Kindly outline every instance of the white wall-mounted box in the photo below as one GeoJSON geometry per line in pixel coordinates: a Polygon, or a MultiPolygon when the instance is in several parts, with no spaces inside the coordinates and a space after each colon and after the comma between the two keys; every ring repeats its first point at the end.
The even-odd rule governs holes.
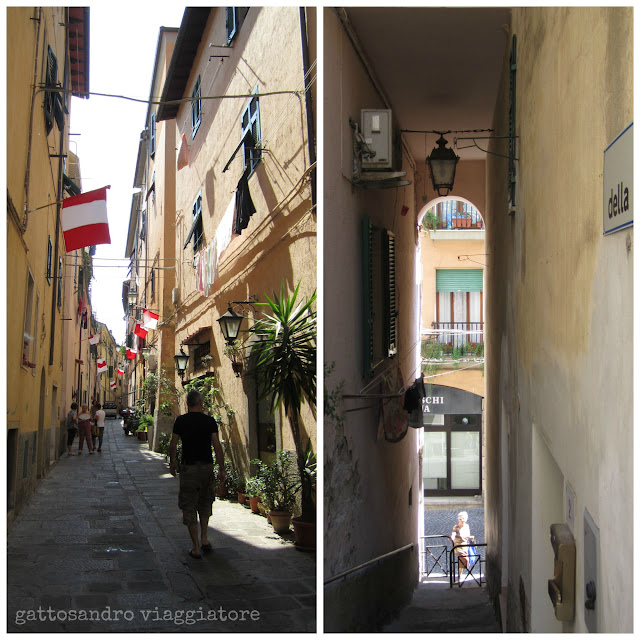
{"type": "Polygon", "coordinates": [[[392,111],[388,109],[362,109],[361,114],[361,133],[368,148],[376,153],[370,158],[365,152],[362,157],[362,170],[391,169],[393,164],[392,117],[392,111]]]}

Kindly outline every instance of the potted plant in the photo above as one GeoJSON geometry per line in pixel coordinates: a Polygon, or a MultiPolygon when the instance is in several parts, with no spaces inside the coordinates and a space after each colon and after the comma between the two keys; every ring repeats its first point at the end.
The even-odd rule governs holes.
{"type": "Polygon", "coordinates": [[[434,209],[430,209],[427,213],[424,220],[424,226],[427,230],[430,226],[434,231],[437,230],[439,221],[438,217],[434,209]]]}
{"type": "MultiPolygon", "coordinates": [[[[292,519],[295,536],[295,544],[297,549],[304,551],[310,551],[316,549],[316,531],[315,522],[306,522],[300,517],[292,519]]],[[[316,484],[317,458],[316,454],[312,451],[311,442],[308,442],[305,454],[305,460],[304,471],[301,483],[308,483],[314,492],[316,484]]]]}
{"type": "Polygon", "coordinates": [[[245,489],[246,495],[249,499],[249,504],[252,512],[257,514],[259,513],[259,509],[258,505],[264,489],[263,482],[259,477],[254,476],[247,480],[245,489]]]}
{"type": "Polygon", "coordinates": [[[297,464],[301,487],[301,522],[316,523],[316,513],[311,479],[305,471],[306,451],[302,441],[300,419],[302,402],[306,400],[312,408],[316,406],[316,312],[311,308],[316,299],[316,291],[307,301],[298,303],[300,282],[291,296],[285,295],[285,286],[283,281],[279,298],[274,294],[273,301],[266,295],[267,303],[256,303],[268,308],[264,317],[256,321],[250,330],[256,339],[253,351],[257,359],[252,371],[256,375],[260,399],[269,399],[272,413],[282,405],[289,422],[295,446],[297,464]]]}
{"type": "Polygon", "coordinates": [[[300,486],[300,481],[295,468],[295,458],[292,451],[277,451],[276,458],[273,464],[269,465],[260,460],[251,461],[258,467],[258,476],[263,482],[262,501],[269,510],[270,521],[276,533],[285,533],[289,531],[292,516],[300,486]]]}
{"type": "Polygon", "coordinates": [[[240,377],[243,369],[243,346],[236,340],[232,342],[225,344],[223,348],[223,352],[231,361],[233,370],[237,378],[240,377]]]}
{"type": "Polygon", "coordinates": [[[136,432],[139,440],[146,441],[148,428],[154,424],[154,417],[150,414],[142,414],[139,420],[136,432]]]}

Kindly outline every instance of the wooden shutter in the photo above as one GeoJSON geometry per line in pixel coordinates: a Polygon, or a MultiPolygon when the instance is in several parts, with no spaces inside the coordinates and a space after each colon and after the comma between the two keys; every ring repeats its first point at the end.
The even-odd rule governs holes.
{"type": "Polygon", "coordinates": [[[372,227],[370,218],[366,213],[363,217],[362,232],[363,283],[363,344],[364,356],[363,365],[365,378],[370,376],[373,364],[374,351],[373,344],[373,320],[374,314],[373,301],[372,236],[372,227]]]}
{"type": "Polygon", "coordinates": [[[396,286],[395,242],[395,235],[390,231],[384,229],[385,250],[384,252],[386,281],[385,294],[385,340],[387,357],[392,357],[396,355],[397,351],[397,309],[396,286]]]}

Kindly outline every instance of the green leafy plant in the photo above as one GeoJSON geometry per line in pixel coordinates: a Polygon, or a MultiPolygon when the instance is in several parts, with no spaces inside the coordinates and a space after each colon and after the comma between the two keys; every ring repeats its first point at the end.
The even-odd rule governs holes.
{"type": "Polygon", "coordinates": [[[300,487],[300,479],[296,470],[295,455],[290,451],[277,451],[276,460],[269,465],[258,459],[250,461],[258,467],[257,477],[262,483],[261,501],[272,511],[293,511],[297,501],[297,497],[300,487]]]}
{"type": "Polygon", "coordinates": [[[235,414],[235,410],[224,400],[221,387],[217,386],[216,377],[212,374],[209,374],[192,380],[184,385],[185,392],[188,393],[193,390],[197,390],[202,394],[204,402],[203,404],[204,412],[214,417],[219,425],[224,425],[223,410],[228,420],[235,414]]]}
{"type": "Polygon", "coordinates": [[[149,427],[153,426],[154,422],[154,417],[150,414],[142,414],[139,420],[137,430],[139,432],[147,431],[149,427]]]}
{"type": "Polygon", "coordinates": [[[298,302],[300,282],[291,296],[285,294],[285,285],[283,280],[279,298],[274,292],[273,300],[266,296],[267,303],[257,303],[268,308],[263,318],[259,319],[250,330],[257,339],[254,348],[256,363],[253,370],[258,382],[260,399],[270,398],[272,412],[282,405],[290,425],[295,446],[298,469],[302,481],[301,519],[306,522],[315,522],[315,507],[312,488],[304,478],[305,453],[300,433],[300,415],[302,402],[306,400],[314,408],[316,404],[316,313],[312,307],[316,299],[316,292],[306,301],[298,302]]]}
{"type": "Polygon", "coordinates": [[[259,497],[263,494],[264,490],[264,481],[259,477],[253,476],[246,481],[245,486],[245,494],[250,497],[259,497]]]}
{"type": "Polygon", "coordinates": [[[437,227],[439,220],[437,215],[434,209],[430,209],[425,216],[423,222],[423,226],[427,231],[431,227],[435,231],[437,227]]]}

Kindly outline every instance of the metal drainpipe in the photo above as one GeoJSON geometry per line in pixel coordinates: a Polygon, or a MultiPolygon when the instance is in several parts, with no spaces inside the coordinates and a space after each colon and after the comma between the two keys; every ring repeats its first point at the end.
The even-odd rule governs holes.
{"type": "MultiPolygon", "coordinates": [[[[304,7],[299,8],[300,15],[302,46],[303,67],[305,82],[305,101],[307,113],[307,127],[310,165],[313,165],[316,161],[314,121],[314,114],[310,88],[307,89],[309,65],[309,51],[307,35],[306,16],[304,7]]],[[[312,206],[316,206],[317,199],[316,190],[316,170],[314,169],[311,176],[311,192],[312,206]]]]}
{"type": "Polygon", "coordinates": [[[28,222],[29,200],[29,190],[30,176],[31,156],[33,132],[33,122],[35,106],[35,99],[37,87],[38,63],[39,42],[42,19],[42,7],[39,7],[39,18],[31,18],[38,22],[35,50],[35,61],[30,116],[26,167],[24,187],[25,191],[25,198],[23,224],[22,226],[23,232],[26,232],[28,222]]]}
{"type": "MultiPolygon", "coordinates": [[[[55,243],[51,314],[51,327],[49,361],[49,366],[53,365],[55,344],[56,310],[56,304],[58,280],[58,274],[59,240],[63,191],[64,157],[64,153],[65,149],[64,144],[67,121],[60,132],[58,179],[56,214],[55,243]]],[[[65,61],[63,69],[63,83],[69,55],[69,9],[65,8],[65,61]]],[[[70,83],[70,73],[67,81],[70,83]]]]}

